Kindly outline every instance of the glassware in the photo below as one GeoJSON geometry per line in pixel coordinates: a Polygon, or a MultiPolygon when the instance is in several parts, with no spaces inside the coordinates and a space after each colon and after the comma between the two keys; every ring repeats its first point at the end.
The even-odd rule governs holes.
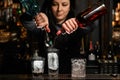
{"type": "Polygon", "coordinates": [[[34,56],[32,58],[32,63],[31,61],[32,67],[32,73],[35,75],[43,74],[44,72],[44,70],[45,58],[41,57],[38,56],[37,50],[36,49],[34,56]]]}
{"type": "Polygon", "coordinates": [[[55,48],[51,47],[47,49],[48,55],[48,72],[49,76],[58,76],[59,70],[59,61],[58,54],[59,50],[55,48]]]}
{"type": "Polygon", "coordinates": [[[72,74],[71,72],[72,77],[86,77],[86,60],[81,58],[73,58],[71,59],[72,67],[72,72],[71,70],[72,74]]]}
{"type": "Polygon", "coordinates": [[[45,0],[19,0],[22,5],[25,9],[27,13],[33,16],[34,16],[39,12],[40,12],[43,4],[45,0]]]}

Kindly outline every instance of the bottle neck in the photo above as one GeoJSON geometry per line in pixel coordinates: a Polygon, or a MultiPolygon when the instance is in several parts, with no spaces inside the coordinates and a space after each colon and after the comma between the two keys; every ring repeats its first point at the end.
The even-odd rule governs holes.
{"type": "Polygon", "coordinates": [[[35,50],[34,57],[38,57],[38,50],[35,50]]]}
{"type": "Polygon", "coordinates": [[[94,50],[93,48],[93,44],[91,40],[90,42],[89,46],[89,50],[90,52],[94,50]]]}

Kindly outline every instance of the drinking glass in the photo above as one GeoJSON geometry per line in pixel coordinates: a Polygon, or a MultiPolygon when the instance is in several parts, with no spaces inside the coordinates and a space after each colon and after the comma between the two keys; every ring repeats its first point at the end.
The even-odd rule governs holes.
{"type": "Polygon", "coordinates": [[[40,12],[42,7],[45,0],[19,0],[22,5],[25,9],[27,13],[33,16],[34,16],[39,12],[40,12]]]}
{"type": "Polygon", "coordinates": [[[57,76],[59,71],[59,63],[58,54],[59,50],[55,48],[49,48],[47,49],[48,55],[48,72],[49,76],[57,76]]]}
{"type": "Polygon", "coordinates": [[[86,75],[86,60],[84,59],[77,58],[73,58],[71,59],[72,67],[72,75],[71,73],[72,77],[85,77],[86,75]]]}

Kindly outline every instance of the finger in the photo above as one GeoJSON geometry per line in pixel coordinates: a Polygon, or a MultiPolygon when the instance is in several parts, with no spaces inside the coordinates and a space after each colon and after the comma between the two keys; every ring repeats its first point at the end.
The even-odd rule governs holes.
{"type": "Polygon", "coordinates": [[[36,25],[39,26],[41,26],[42,22],[43,23],[45,22],[40,20],[38,21],[36,21],[36,25]]]}
{"type": "Polygon", "coordinates": [[[47,32],[51,32],[50,31],[49,25],[46,25],[45,28],[47,32]]]}
{"type": "Polygon", "coordinates": [[[70,31],[66,24],[64,22],[62,25],[63,29],[64,27],[65,32],[70,32],[70,31]]]}
{"type": "Polygon", "coordinates": [[[65,23],[67,27],[67,29],[68,27],[71,32],[74,28],[73,29],[74,26],[71,21],[70,19],[69,21],[65,22],[65,23]]]}
{"type": "Polygon", "coordinates": [[[40,13],[35,16],[35,20],[38,21],[42,19],[42,16],[41,18],[40,13]]]}
{"type": "Polygon", "coordinates": [[[44,19],[40,17],[38,17],[37,19],[36,17],[36,22],[39,23],[44,21],[44,19]]]}
{"type": "Polygon", "coordinates": [[[72,28],[71,32],[72,31],[75,31],[78,27],[78,25],[76,21],[75,22],[75,18],[73,18],[70,20],[70,24],[72,28]]]}
{"type": "Polygon", "coordinates": [[[47,16],[43,13],[40,13],[40,18],[41,16],[43,20],[48,21],[48,20],[47,16]]]}
{"type": "Polygon", "coordinates": [[[42,17],[38,16],[36,16],[35,21],[36,25],[39,26],[40,26],[43,21],[44,23],[44,19],[42,17]]]}
{"type": "Polygon", "coordinates": [[[72,21],[74,25],[74,30],[72,31],[76,31],[79,26],[78,25],[78,24],[75,19],[72,19],[72,21]]]}
{"type": "Polygon", "coordinates": [[[76,26],[73,21],[75,20],[71,19],[70,22],[70,24],[73,30],[74,28],[75,30],[76,26]]]}
{"type": "Polygon", "coordinates": [[[78,28],[78,25],[75,18],[73,18],[72,21],[75,26],[75,28],[78,28]]]}

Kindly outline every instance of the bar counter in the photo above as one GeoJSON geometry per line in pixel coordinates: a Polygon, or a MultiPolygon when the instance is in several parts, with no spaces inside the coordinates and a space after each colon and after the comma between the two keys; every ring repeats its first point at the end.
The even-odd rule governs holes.
{"type": "Polygon", "coordinates": [[[116,76],[112,76],[108,74],[87,74],[86,77],[82,78],[74,78],[70,76],[72,75],[68,74],[59,74],[57,77],[51,76],[46,75],[48,74],[44,75],[46,74],[42,75],[34,76],[31,74],[1,74],[0,76],[0,80],[59,80],[57,79],[61,80],[65,79],[63,80],[69,80],[67,79],[72,80],[120,80],[120,75],[119,74],[116,76]]]}

